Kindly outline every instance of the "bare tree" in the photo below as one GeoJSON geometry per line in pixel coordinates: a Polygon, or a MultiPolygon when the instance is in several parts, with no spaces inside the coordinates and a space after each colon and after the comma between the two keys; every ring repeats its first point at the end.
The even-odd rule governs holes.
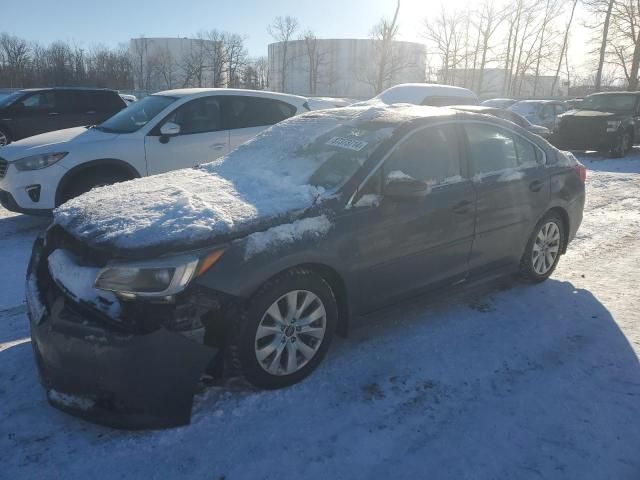
{"type": "MultiPolygon", "coordinates": [[[[441,79],[442,83],[454,83],[455,78],[450,78],[449,72],[456,69],[458,65],[458,51],[459,45],[462,41],[462,14],[456,10],[452,11],[448,10],[444,5],[441,5],[438,15],[433,20],[429,19],[425,19],[424,24],[425,31],[424,35],[428,44],[437,54],[441,60],[441,79]]],[[[469,28],[465,29],[465,47],[468,41],[469,28]]],[[[467,60],[467,52],[464,53],[465,63],[467,60]]]]}
{"type": "Polygon", "coordinates": [[[2,48],[9,74],[9,82],[11,87],[19,86],[24,79],[30,58],[29,57],[30,50],[26,41],[17,37],[6,34],[0,35],[0,47],[2,48]]]}
{"type": "Polygon", "coordinates": [[[247,51],[244,45],[244,38],[237,34],[228,34],[226,40],[224,47],[225,54],[227,81],[229,87],[239,87],[240,83],[240,73],[243,67],[245,66],[247,57],[247,51]]]}
{"type": "Polygon", "coordinates": [[[287,70],[291,59],[289,57],[289,50],[290,42],[299,27],[299,21],[294,17],[289,16],[283,17],[279,16],[274,19],[272,24],[268,26],[267,30],[274,40],[280,43],[282,55],[279,67],[280,81],[279,87],[281,92],[285,92],[287,77],[287,70]]]}
{"type": "Polygon", "coordinates": [[[301,37],[301,39],[304,43],[304,48],[307,61],[308,85],[308,91],[310,95],[316,95],[318,82],[324,72],[323,71],[326,66],[330,52],[319,42],[315,34],[311,31],[306,31],[301,37]]]}
{"type": "Polygon", "coordinates": [[[477,91],[481,94],[483,85],[484,72],[487,62],[487,57],[490,47],[490,41],[502,23],[506,18],[506,9],[496,7],[494,0],[485,0],[481,8],[479,33],[480,31],[482,56],[480,61],[479,70],[477,91]]]}
{"type": "Polygon", "coordinates": [[[567,25],[558,62],[557,68],[555,74],[552,85],[551,90],[552,96],[554,93],[558,78],[567,46],[568,42],[569,34],[573,20],[578,0],[573,0],[573,3],[569,19],[567,25]]]}
{"type": "Polygon", "coordinates": [[[633,91],[638,90],[639,83],[640,59],[640,0],[619,0],[613,4],[611,23],[612,31],[611,42],[618,65],[622,68],[628,85],[628,89],[633,91]]]}

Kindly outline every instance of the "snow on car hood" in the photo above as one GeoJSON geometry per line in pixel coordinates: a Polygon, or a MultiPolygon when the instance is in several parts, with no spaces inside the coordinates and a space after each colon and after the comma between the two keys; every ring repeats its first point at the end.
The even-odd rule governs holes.
{"type": "Polygon", "coordinates": [[[70,144],[88,143],[109,140],[118,135],[115,134],[102,132],[95,129],[84,127],[75,127],[73,128],[54,131],[26,138],[12,143],[2,148],[2,157],[10,161],[15,160],[26,156],[55,151],[60,151],[61,148],[69,148],[70,144]]]}
{"type": "MultiPolygon", "coordinates": [[[[77,238],[95,246],[120,250],[148,250],[160,247],[181,248],[237,238],[299,218],[305,210],[335,193],[309,183],[312,175],[327,159],[326,150],[300,153],[316,139],[342,125],[356,125],[360,122],[378,121],[398,126],[406,119],[433,112],[422,107],[403,108],[385,107],[381,108],[349,108],[313,112],[287,120],[264,132],[222,159],[193,169],[185,169],[96,189],[64,204],[54,212],[55,222],[77,238]]],[[[394,128],[385,128],[385,135],[392,135],[394,128]]]]}

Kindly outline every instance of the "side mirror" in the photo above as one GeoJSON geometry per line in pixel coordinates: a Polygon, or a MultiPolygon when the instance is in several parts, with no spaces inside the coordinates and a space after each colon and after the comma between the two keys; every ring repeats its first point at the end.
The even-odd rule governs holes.
{"type": "Polygon", "coordinates": [[[160,129],[160,133],[161,135],[166,137],[175,136],[179,134],[180,134],[181,129],[180,125],[177,124],[172,122],[166,122],[160,129]]]}
{"type": "Polygon", "coordinates": [[[424,198],[430,191],[430,187],[427,183],[408,177],[404,178],[392,178],[387,181],[384,190],[384,197],[394,200],[407,200],[424,198]]]}

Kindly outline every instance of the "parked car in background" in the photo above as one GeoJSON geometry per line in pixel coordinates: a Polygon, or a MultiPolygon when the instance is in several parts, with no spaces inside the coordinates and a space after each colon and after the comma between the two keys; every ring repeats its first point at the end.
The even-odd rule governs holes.
{"type": "Polygon", "coordinates": [[[524,117],[513,111],[500,108],[495,108],[484,106],[466,105],[468,106],[456,106],[450,107],[458,110],[491,115],[512,122],[530,132],[548,140],[550,136],[550,131],[545,127],[539,125],[535,125],[531,123],[524,117]]]}
{"type": "Polygon", "coordinates": [[[135,102],[138,100],[136,96],[134,95],[129,94],[125,94],[119,93],[120,97],[128,104],[130,104],[135,102]]]}
{"type": "Polygon", "coordinates": [[[382,103],[388,105],[399,104],[404,103],[418,105],[431,106],[470,105],[477,105],[479,102],[477,96],[471,91],[464,88],[445,85],[418,83],[402,84],[391,87],[369,101],[356,104],[355,105],[382,103]]]}
{"type": "Polygon", "coordinates": [[[0,201],[4,207],[12,211],[36,214],[47,214],[62,203],[95,187],[209,162],[224,155],[272,125],[295,115],[309,111],[304,97],[259,91],[227,89],[184,89],[163,92],[145,97],[102,123],[92,127],[79,127],[47,133],[16,142],[0,149],[0,201]]]}
{"type": "Polygon", "coordinates": [[[585,99],[581,98],[572,98],[574,99],[569,99],[565,100],[565,104],[566,104],[568,109],[573,109],[580,108],[581,103],[585,99]]]}
{"type": "Polygon", "coordinates": [[[0,99],[0,147],[12,142],[43,133],[77,126],[94,125],[107,119],[127,106],[115,90],[82,88],[45,88],[37,89],[20,90],[0,99]]]}
{"type": "MultiPolygon", "coordinates": [[[[487,275],[517,272],[532,283],[547,280],[581,224],[585,198],[584,167],[543,140],[512,123],[484,115],[439,108],[407,106],[378,106],[317,111],[279,124],[219,162],[102,188],[67,203],[55,211],[54,224],[36,241],[27,275],[27,299],[33,349],[41,378],[53,405],[95,421],[122,427],[165,427],[188,423],[197,382],[209,367],[243,379],[260,388],[281,388],[301,381],[317,367],[327,352],[335,332],[344,334],[361,315],[427,290],[446,287],[487,275]]],[[[388,367],[367,359],[383,373],[388,367]]]]}
{"type": "Polygon", "coordinates": [[[519,100],[512,99],[500,98],[495,99],[489,99],[482,102],[481,105],[484,106],[495,108],[507,109],[519,100]]]}
{"type": "Polygon", "coordinates": [[[340,108],[348,106],[355,102],[354,100],[342,98],[320,97],[309,97],[308,100],[309,109],[313,111],[314,110],[319,110],[336,108],[340,108]]]}
{"type": "Polygon", "coordinates": [[[543,126],[553,132],[557,126],[558,116],[566,112],[568,107],[562,101],[550,100],[523,100],[513,104],[509,109],[523,116],[530,122],[534,124],[543,126]]]}
{"type": "Polygon", "coordinates": [[[561,148],[573,150],[592,150],[608,152],[615,157],[623,157],[630,151],[634,143],[640,143],[640,92],[612,92],[594,94],[583,99],[578,108],[567,112],[560,117],[557,133],[553,136],[553,142],[561,148]]]}

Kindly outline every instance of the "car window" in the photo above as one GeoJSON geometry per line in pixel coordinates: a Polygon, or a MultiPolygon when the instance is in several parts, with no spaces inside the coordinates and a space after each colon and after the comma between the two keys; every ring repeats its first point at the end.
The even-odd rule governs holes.
{"type": "Polygon", "coordinates": [[[401,143],[386,160],[384,166],[384,179],[392,172],[400,172],[417,180],[436,184],[461,175],[461,169],[460,152],[456,135],[455,127],[448,125],[423,129],[413,134],[401,143]]]}
{"type": "Polygon", "coordinates": [[[178,98],[161,95],[150,95],[139,101],[134,103],[127,108],[120,111],[97,127],[100,130],[115,133],[131,133],[136,131],[143,127],[170,105],[178,98]]]}
{"type": "Polygon", "coordinates": [[[528,167],[533,167],[538,165],[542,161],[542,156],[539,148],[519,135],[514,134],[513,137],[516,149],[517,157],[519,166],[528,167]]]}
{"type": "Polygon", "coordinates": [[[18,102],[23,105],[26,110],[30,111],[47,110],[51,110],[55,108],[55,93],[52,91],[48,91],[44,92],[40,92],[32,94],[27,96],[23,99],[18,102]]]}
{"type": "Polygon", "coordinates": [[[511,168],[517,168],[519,164],[514,140],[511,133],[496,126],[487,124],[477,123],[475,124],[466,124],[464,128],[466,132],[468,140],[470,157],[475,174],[488,174],[511,168]]]}
{"type": "Polygon", "coordinates": [[[558,104],[555,105],[555,110],[557,115],[561,114],[567,111],[567,109],[564,105],[558,104]]]}
{"type": "Polygon", "coordinates": [[[78,111],[83,113],[92,111],[104,113],[116,112],[122,109],[124,105],[119,96],[113,92],[105,91],[80,91],[75,93],[74,98],[74,102],[78,111]]]}
{"type": "Polygon", "coordinates": [[[555,116],[555,112],[554,107],[553,105],[545,104],[542,110],[542,118],[549,118],[555,116]]]}
{"type": "Polygon", "coordinates": [[[220,100],[215,97],[205,97],[191,101],[180,107],[167,118],[164,123],[170,122],[175,123],[181,127],[180,134],[184,135],[211,132],[222,130],[220,100]]]}
{"type": "Polygon", "coordinates": [[[261,126],[271,126],[295,115],[297,109],[291,105],[281,101],[264,98],[245,96],[228,96],[224,98],[224,115],[225,129],[232,129],[249,128],[261,126]]]}

